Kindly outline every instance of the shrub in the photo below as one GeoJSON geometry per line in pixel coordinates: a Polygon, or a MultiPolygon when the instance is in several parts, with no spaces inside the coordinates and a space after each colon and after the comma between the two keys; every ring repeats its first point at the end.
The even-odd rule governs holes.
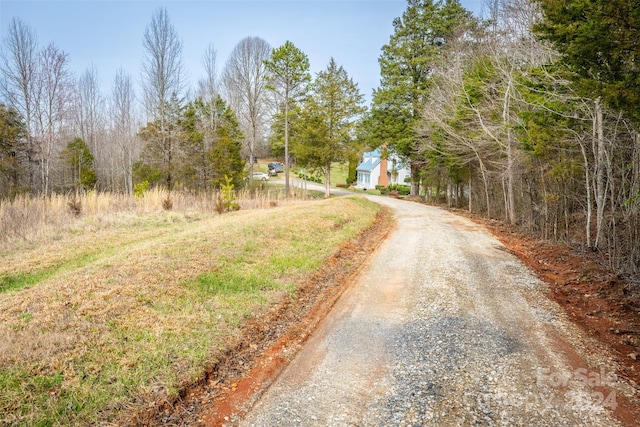
{"type": "Polygon", "coordinates": [[[68,206],[71,212],[75,217],[79,217],[81,215],[82,209],[82,203],[80,199],[76,195],[71,199],[67,202],[67,206],[68,206]]]}
{"type": "Polygon", "coordinates": [[[318,176],[314,175],[307,175],[302,173],[298,173],[298,177],[301,179],[308,181],[319,183],[321,184],[322,182],[322,178],[318,176]]]}
{"type": "Polygon", "coordinates": [[[389,185],[388,190],[391,192],[396,192],[396,195],[401,195],[405,196],[410,194],[410,186],[398,184],[391,184],[393,185],[389,185]]]}
{"type": "Polygon", "coordinates": [[[173,203],[169,195],[167,198],[163,199],[162,203],[163,209],[168,211],[172,209],[173,207],[173,203]]]}
{"type": "Polygon", "coordinates": [[[133,190],[134,196],[139,197],[143,197],[144,193],[148,191],[149,187],[149,182],[145,180],[135,185],[133,190]]]}
{"type": "Polygon", "coordinates": [[[388,190],[387,186],[381,185],[376,185],[375,188],[377,190],[383,195],[387,194],[388,190]]]}
{"type": "Polygon", "coordinates": [[[221,189],[217,196],[215,208],[216,212],[221,214],[225,212],[239,210],[241,206],[238,204],[234,188],[234,184],[232,183],[232,179],[225,175],[225,183],[221,185],[221,189]]]}

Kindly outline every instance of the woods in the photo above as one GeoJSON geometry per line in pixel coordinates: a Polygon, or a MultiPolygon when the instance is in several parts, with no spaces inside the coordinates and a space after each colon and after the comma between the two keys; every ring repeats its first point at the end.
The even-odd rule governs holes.
{"type": "MultiPolygon", "coordinates": [[[[419,124],[412,128],[419,142],[412,150],[413,157],[425,163],[420,172],[420,194],[429,199],[440,201],[516,225],[544,239],[566,243],[579,249],[601,251],[613,269],[637,275],[640,258],[640,242],[638,209],[640,198],[637,104],[631,98],[638,92],[637,65],[634,60],[638,47],[630,41],[638,25],[633,20],[639,10],[628,3],[619,7],[631,13],[617,27],[614,23],[622,15],[603,12],[599,2],[583,2],[502,0],[488,2],[491,18],[471,25],[464,21],[442,41],[441,53],[430,75],[427,99],[421,111],[419,124]],[[620,30],[617,43],[607,36],[613,25],[620,30]],[[590,47],[582,43],[585,37],[592,41],[590,47]]],[[[421,2],[423,8],[432,7],[432,2],[421,2]]],[[[450,2],[440,3],[442,13],[450,2]]]]}
{"type": "Polygon", "coordinates": [[[361,92],[346,70],[332,58],[325,70],[311,75],[308,55],[290,41],[273,49],[265,39],[253,36],[239,41],[219,71],[213,43],[202,55],[205,75],[191,89],[184,64],[181,40],[165,8],[156,9],[140,40],[144,49],[141,88],[137,89],[134,70],[120,69],[113,78],[111,94],[101,94],[99,69],[92,65],[77,77],[69,71],[69,55],[53,43],[41,45],[34,28],[14,17],[2,38],[0,133],[0,197],[10,198],[20,194],[45,195],[82,188],[133,194],[136,186],[203,192],[215,190],[229,177],[237,187],[252,170],[254,156],[276,156],[285,162],[286,190],[293,165],[322,176],[327,187],[330,183],[332,162],[356,164],[361,153],[382,146],[411,166],[411,194],[432,203],[441,203],[517,226],[540,238],[565,243],[584,251],[599,251],[614,269],[625,274],[640,274],[640,108],[640,70],[638,66],[640,7],[630,0],[485,0],[482,16],[475,16],[455,0],[408,0],[405,12],[393,21],[393,32],[379,52],[380,86],[374,90],[368,110],[361,92]]]}

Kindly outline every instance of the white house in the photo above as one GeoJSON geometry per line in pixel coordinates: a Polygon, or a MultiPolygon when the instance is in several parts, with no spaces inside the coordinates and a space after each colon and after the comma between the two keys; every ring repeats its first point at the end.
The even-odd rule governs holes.
{"type": "Polygon", "coordinates": [[[389,153],[387,160],[381,157],[381,152],[379,148],[372,151],[364,153],[362,162],[357,166],[357,181],[356,188],[367,189],[375,188],[376,184],[386,186],[393,184],[406,184],[405,178],[410,178],[410,170],[404,162],[394,153],[389,153]]]}

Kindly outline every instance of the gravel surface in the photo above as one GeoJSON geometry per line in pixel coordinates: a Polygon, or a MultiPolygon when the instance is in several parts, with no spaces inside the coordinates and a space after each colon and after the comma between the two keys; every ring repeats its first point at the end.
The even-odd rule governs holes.
{"type": "Polygon", "coordinates": [[[377,251],[316,332],[243,420],[231,420],[230,424],[246,426],[460,426],[464,425],[577,426],[619,426],[606,408],[614,408],[617,393],[625,393],[624,385],[615,379],[613,361],[591,356],[597,345],[567,320],[559,307],[544,297],[546,287],[481,226],[440,209],[389,198],[374,198],[395,208],[398,227],[377,251]],[[586,360],[588,365],[576,364],[576,360],[586,360]]]}

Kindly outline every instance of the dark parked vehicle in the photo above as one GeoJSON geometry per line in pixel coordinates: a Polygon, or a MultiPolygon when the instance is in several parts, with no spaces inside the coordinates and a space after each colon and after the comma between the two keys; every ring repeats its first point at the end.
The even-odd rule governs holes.
{"type": "Polygon", "coordinates": [[[271,172],[272,170],[276,173],[275,174],[284,172],[283,171],[283,166],[281,163],[277,162],[272,162],[268,164],[268,168],[271,172]]]}

